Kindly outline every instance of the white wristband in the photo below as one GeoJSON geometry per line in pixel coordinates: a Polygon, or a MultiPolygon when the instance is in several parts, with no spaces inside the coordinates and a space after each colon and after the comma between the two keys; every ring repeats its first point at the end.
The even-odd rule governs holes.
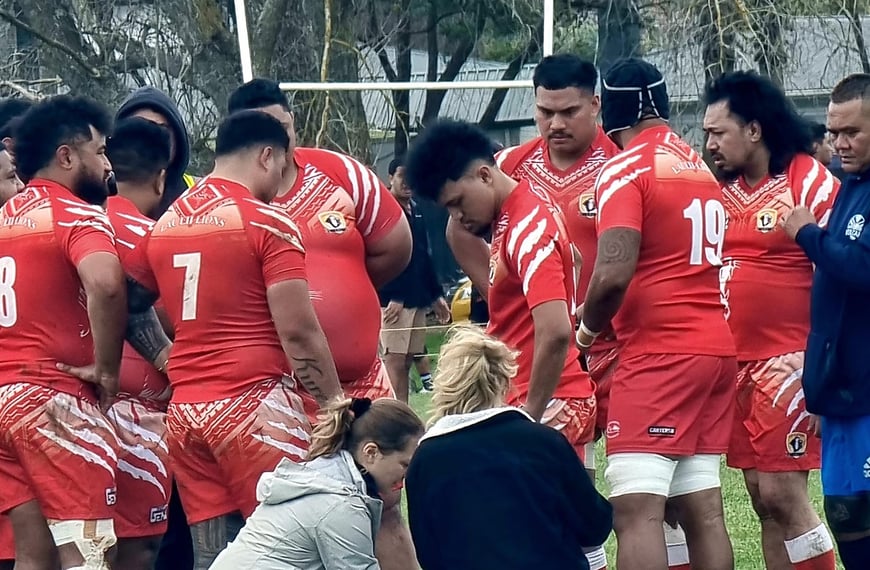
{"type": "Polygon", "coordinates": [[[585,335],[590,337],[594,339],[598,337],[601,333],[599,332],[594,332],[589,329],[581,319],[579,326],[579,331],[585,335]]]}

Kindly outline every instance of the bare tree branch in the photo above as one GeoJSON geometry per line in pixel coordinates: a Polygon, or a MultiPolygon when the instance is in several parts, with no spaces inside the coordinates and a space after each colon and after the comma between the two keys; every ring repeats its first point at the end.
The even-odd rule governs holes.
{"type": "Polygon", "coordinates": [[[98,79],[102,77],[100,71],[94,67],[76,51],[60,42],[54,39],[49,37],[20,19],[11,12],[5,9],[0,8],[0,17],[16,27],[29,33],[38,39],[43,43],[61,52],[70,58],[93,78],[98,79]]]}
{"type": "Polygon", "coordinates": [[[859,56],[864,73],[870,73],[870,60],[868,56],[862,25],[861,15],[861,8],[857,0],[846,0],[844,7],[850,26],[851,31],[855,42],[855,46],[859,56]]]}
{"type": "MultiPolygon", "coordinates": [[[[474,48],[485,26],[487,18],[487,13],[483,6],[478,6],[473,34],[465,37],[459,41],[438,81],[442,82],[453,81],[458,75],[474,48]]],[[[447,92],[443,90],[427,92],[422,121],[425,126],[436,119],[447,92]]]]}
{"type": "MultiPolygon", "coordinates": [[[[522,68],[530,58],[537,54],[543,41],[543,28],[544,24],[541,20],[524,49],[513,59],[509,63],[507,67],[502,75],[501,80],[512,80],[516,78],[522,68]]],[[[495,121],[507,95],[508,89],[495,89],[489,102],[479,122],[484,128],[490,127],[495,121]]]]}

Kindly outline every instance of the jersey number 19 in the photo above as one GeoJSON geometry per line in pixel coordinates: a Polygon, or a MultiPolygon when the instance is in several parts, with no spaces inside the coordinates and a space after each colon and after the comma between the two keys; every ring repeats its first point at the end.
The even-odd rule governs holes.
{"type": "Polygon", "coordinates": [[[701,265],[704,257],[709,264],[716,266],[720,266],[726,222],[726,215],[723,205],[718,200],[712,199],[702,203],[701,199],[695,198],[683,212],[684,217],[692,222],[692,243],[690,255],[690,265],[701,265]]]}

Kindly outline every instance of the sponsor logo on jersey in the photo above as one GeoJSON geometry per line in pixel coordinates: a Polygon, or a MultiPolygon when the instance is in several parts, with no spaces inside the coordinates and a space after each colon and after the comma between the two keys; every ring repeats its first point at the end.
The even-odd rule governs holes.
{"type": "Polygon", "coordinates": [[[786,440],[786,450],[789,456],[795,458],[803,456],[806,452],[807,446],[807,434],[800,432],[792,432],[787,435],[786,440]]]}
{"type": "Polygon", "coordinates": [[[491,286],[494,282],[495,277],[498,265],[498,259],[491,259],[489,271],[489,283],[491,286]]]}
{"type": "Polygon", "coordinates": [[[105,498],[107,506],[112,506],[116,504],[116,488],[107,488],[105,491],[105,498]]]}
{"type": "Polygon", "coordinates": [[[578,205],[581,215],[587,218],[595,218],[598,212],[597,209],[597,204],[594,193],[585,193],[580,195],[578,202],[578,205]]]}
{"type": "Polygon", "coordinates": [[[766,208],[759,211],[757,215],[757,220],[756,227],[758,231],[766,233],[775,230],[778,218],[778,214],[777,210],[770,208],[766,208]]]}
{"type": "Polygon", "coordinates": [[[863,468],[863,474],[865,479],[870,479],[870,457],[868,457],[865,461],[863,468]]]}
{"type": "Polygon", "coordinates": [[[606,427],[605,434],[608,439],[616,437],[620,435],[621,430],[621,426],[619,421],[609,421],[606,427]]]}
{"type": "Polygon", "coordinates": [[[865,222],[864,216],[860,214],[855,214],[849,221],[844,234],[852,240],[857,240],[862,233],[865,222]]]}
{"type": "Polygon", "coordinates": [[[648,435],[652,437],[662,437],[671,438],[676,435],[676,428],[671,426],[650,426],[648,429],[648,435]]]}
{"type": "Polygon", "coordinates": [[[321,223],[327,232],[339,234],[345,232],[347,229],[347,222],[343,214],[337,211],[326,211],[318,214],[318,217],[321,223]]]}
{"type": "Polygon", "coordinates": [[[167,520],[167,508],[165,505],[158,507],[152,507],[150,510],[150,523],[154,524],[164,522],[167,520]]]}

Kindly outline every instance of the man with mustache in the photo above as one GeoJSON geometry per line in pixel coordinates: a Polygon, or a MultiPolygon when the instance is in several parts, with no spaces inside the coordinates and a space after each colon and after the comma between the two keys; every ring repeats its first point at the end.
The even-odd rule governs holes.
{"type": "Polygon", "coordinates": [[[820,467],[820,444],[814,433],[815,420],[807,412],[801,380],[809,322],[810,289],[813,276],[813,263],[779,226],[780,217],[795,206],[806,206],[825,225],[840,184],[824,166],[812,157],[814,138],[811,125],[800,117],[781,89],[768,78],[752,72],[737,71],[717,78],[706,86],[704,128],[707,135],[707,147],[723,181],[723,202],[727,215],[720,282],[728,320],[736,345],[738,364],[736,412],[727,456],[728,466],[743,470],[746,485],[762,527],[762,544],[767,569],[833,570],[835,563],[832,538],[809,501],[807,485],[809,471],[820,467]]]}
{"type": "MultiPolygon", "coordinates": [[[[516,180],[528,180],[549,194],[562,210],[571,242],[578,252],[580,265],[576,299],[581,300],[585,297],[597,253],[597,237],[595,229],[596,202],[594,194],[594,182],[605,162],[620,151],[603,132],[597,122],[600,110],[600,100],[596,92],[598,73],[594,64],[571,54],[558,54],[543,58],[534,70],[535,120],[540,136],[520,145],[506,148],[495,154],[500,169],[516,180]]],[[[577,450],[594,479],[594,449],[591,441],[585,450],[579,441],[585,438],[585,419],[602,434],[606,426],[609,382],[617,360],[616,339],[610,334],[594,344],[594,350],[587,355],[590,375],[597,385],[595,404],[575,402],[568,406],[556,402],[549,416],[577,450]],[[568,414],[576,405],[584,405],[592,414],[568,414]],[[559,416],[572,420],[561,422],[559,416]]],[[[452,218],[447,229],[448,241],[459,264],[485,298],[489,285],[489,251],[484,240],[465,231],[452,218]]],[[[607,567],[604,548],[588,553],[591,570],[598,570],[607,567]]]]}
{"type": "Polygon", "coordinates": [[[115,433],[99,410],[96,387],[65,374],[56,366],[60,361],[81,367],[95,361],[92,377],[98,388],[110,394],[116,392],[127,311],[124,276],[116,253],[113,230],[101,206],[108,196],[107,180],[111,167],[105,155],[105,138],[111,127],[111,118],[103,107],[91,100],[63,95],[38,103],[25,115],[16,132],[17,168],[29,185],[0,208],[0,451],[0,512],[8,514],[14,530],[17,563],[23,567],[50,568],[60,564],[60,568],[106,568],[105,552],[116,542],[113,526],[117,458],[115,433]]]}

